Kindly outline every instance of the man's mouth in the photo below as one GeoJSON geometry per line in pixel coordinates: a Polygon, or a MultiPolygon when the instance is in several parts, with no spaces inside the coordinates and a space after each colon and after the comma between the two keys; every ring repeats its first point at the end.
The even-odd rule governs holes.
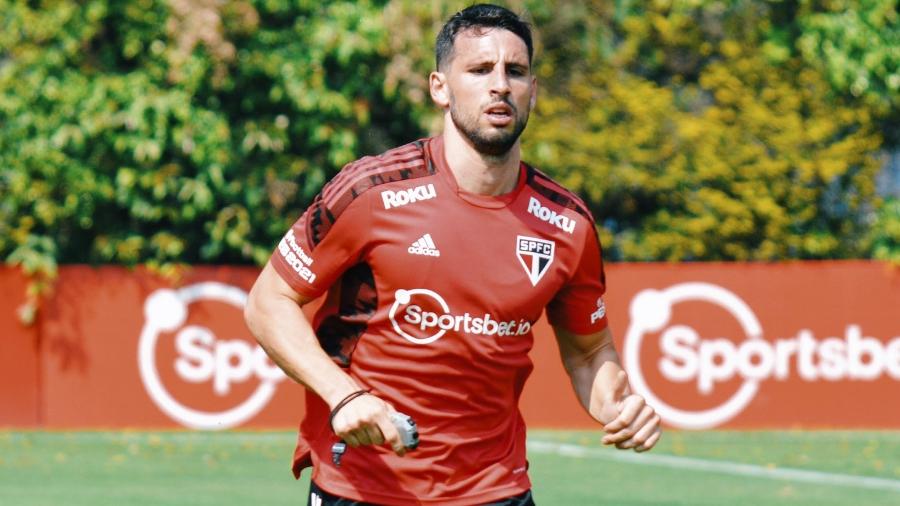
{"type": "Polygon", "coordinates": [[[485,113],[488,117],[491,124],[497,126],[504,126],[510,123],[513,118],[513,108],[506,104],[496,104],[485,109],[485,113]]]}

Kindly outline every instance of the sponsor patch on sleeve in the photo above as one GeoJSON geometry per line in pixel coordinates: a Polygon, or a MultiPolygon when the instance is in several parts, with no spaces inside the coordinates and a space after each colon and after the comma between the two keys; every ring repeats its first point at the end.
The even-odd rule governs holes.
{"type": "Polygon", "coordinates": [[[316,275],[310,268],[313,262],[313,260],[296,240],[293,230],[289,230],[279,243],[278,250],[281,255],[286,262],[297,274],[302,279],[311,284],[315,281],[316,275]]]}

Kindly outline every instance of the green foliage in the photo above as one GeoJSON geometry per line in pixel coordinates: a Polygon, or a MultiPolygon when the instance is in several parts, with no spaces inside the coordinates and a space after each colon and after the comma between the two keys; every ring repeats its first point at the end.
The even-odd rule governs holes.
{"type": "Polygon", "coordinates": [[[588,80],[571,85],[567,97],[546,97],[530,134],[531,159],[551,168],[557,177],[586,196],[597,214],[612,257],[633,260],[772,260],[786,258],[837,258],[859,256],[865,252],[864,235],[867,206],[873,204],[878,136],[871,131],[864,111],[822,103],[828,87],[813,71],[796,68],[773,69],[759,56],[743,54],[736,42],[725,42],[723,50],[731,55],[704,68],[697,83],[672,90],[636,76],[606,68],[596,71],[588,80]]]}
{"type": "Polygon", "coordinates": [[[379,2],[190,2],[186,0],[99,0],[45,4],[0,0],[3,26],[0,47],[0,256],[51,275],[56,261],[165,265],[175,262],[263,263],[280,234],[293,222],[328,177],[361,153],[384,149],[418,133],[401,97],[384,91],[386,34],[379,2]]]}
{"type": "Polygon", "coordinates": [[[869,103],[882,110],[900,107],[900,18],[895,0],[841,0],[823,1],[802,0],[800,4],[797,20],[800,30],[797,46],[801,55],[812,66],[820,69],[836,89],[864,99],[869,103]]]}
{"type": "MultiPolygon", "coordinates": [[[[80,2],[0,0],[0,201],[0,256],[31,271],[40,286],[54,276],[57,262],[148,264],[164,270],[181,263],[263,263],[279,237],[321,187],[344,163],[437,130],[441,117],[428,96],[427,76],[433,67],[433,39],[444,20],[467,1],[87,0],[80,2]]],[[[896,203],[879,210],[873,183],[882,136],[895,130],[898,113],[898,22],[895,2],[883,0],[813,2],[681,0],[635,1],[519,0],[507,4],[531,19],[537,31],[536,73],[540,83],[540,99],[525,140],[526,158],[583,194],[596,215],[612,260],[719,260],[856,257],[897,258],[896,203]]]]}
{"type": "Polygon", "coordinates": [[[764,49],[776,48],[769,55],[799,55],[809,68],[815,69],[825,77],[831,85],[835,94],[851,98],[856,103],[871,110],[875,121],[884,135],[886,144],[893,149],[900,149],[900,133],[896,126],[900,121],[900,17],[895,0],[803,0],[799,2],[774,2],[773,17],[791,21],[769,31],[764,49]]]}
{"type": "Polygon", "coordinates": [[[525,143],[528,158],[586,197],[596,216],[609,257],[624,260],[775,260],[789,258],[843,258],[869,255],[868,228],[876,201],[874,183],[881,138],[873,110],[858,102],[842,99],[819,71],[788,51],[780,54],[769,44],[773,33],[794,28],[798,21],[756,2],[671,1],[650,3],[622,2],[605,11],[600,1],[581,8],[597,15],[556,16],[553,11],[535,13],[548,17],[542,39],[556,40],[572,33],[586,59],[561,66],[552,49],[551,58],[538,60],[537,74],[551,84],[545,87],[525,143]],[[590,38],[582,35],[591,31],[607,35],[590,38]]]}
{"type": "Polygon", "coordinates": [[[873,258],[889,261],[894,264],[900,265],[900,199],[894,198],[889,200],[881,207],[874,225],[871,230],[872,254],[873,258]]]}

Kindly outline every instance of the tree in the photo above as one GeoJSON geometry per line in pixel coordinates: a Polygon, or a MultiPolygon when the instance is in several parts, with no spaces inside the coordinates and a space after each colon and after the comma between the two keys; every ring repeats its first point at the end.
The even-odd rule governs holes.
{"type": "Polygon", "coordinates": [[[0,255],[39,277],[52,278],[57,262],[147,264],[166,269],[180,263],[263,263],[282,234],[331,174],[363,152],[378,152],[418,131],[405,98],[384,88],[386,30],[380,15],[383,2],[330,2],[178,0],[94,0],[64,4],[0,0],[0,20],[5,27],[0,41],[0,255]]]}
{"type": "MultiPolygon", "coordinates": [[[[797,7],[795,47],[807,65],[820,71],[838,92],[858,98],[886,121],[884,130],[892,146],[900,145],[900,135],[888,125],[896,125],[900,119],[900,18],[895,0],[864,0],[822,1],[802,0],[797,7]]],[[[778,37],[773,37],[772,44],[777,46],[778,37]]]]}
{"type": "MultiPolygon", "coordinates": [[[[0,256],[34,274],[33,298],[60,262],[147,264],[166,272],[183,263],[264,263],[278,238],[324,183],[346,162],[414,139],[438,128],[440,115],[429,100],[426,76],[433,68],[433,39],[446,17],[467,4],[461,1],[368,0],[320,2],[280,0],[93,0],[67,3],[0,0],[0,161],[0,256]]],[[[507,3],[534,23],[541,97],[526,136],[526,158],[583,194],[597,218],[608,256],[617,260],[724,260],[858,257],[898,258],[894,204],[881,208],[873,186],[883,134],[893,132],[899,110],[897,6],[888,0],[767,2],[698,0],[636,1],[518,0],[507,3]]]]}
{"type": "Polygon", "coordinates": [[[608,257],[624,260],[771,260],[790,258],[844,258],[868,255],[867,231],[879,202],[873,190],[881,138],[871,109],[836,94],[821,73],[800,57],[770,58],[767,34],[796,21],[777,18],[775,11],[763,3],[674,1],[648,4],[594,2],[580,7],[595,14],[569,16],[535,10],[539,25],[553,32],[542,31],[542,40],[568,40],[587,58],[571,58],[563,66],[552,48],[538,61],[538,76],[549,78],[528,134],[529,158],[584,195],[597,218],[608,257]]]}

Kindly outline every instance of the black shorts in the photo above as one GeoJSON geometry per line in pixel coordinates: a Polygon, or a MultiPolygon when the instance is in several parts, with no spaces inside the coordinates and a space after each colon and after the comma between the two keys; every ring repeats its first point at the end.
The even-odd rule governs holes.
{"type": "MultiPolygon", "coordinates": [[[[308,506],[378,506],[371,503],[365,503],[332,495],[324,491],[311,481],[310,486],[310,494],[308,502],[308,506]]],[[[521,494],[494,502],[484,504],[484,506],[535,506],[530,490],[521,494]]]]}

